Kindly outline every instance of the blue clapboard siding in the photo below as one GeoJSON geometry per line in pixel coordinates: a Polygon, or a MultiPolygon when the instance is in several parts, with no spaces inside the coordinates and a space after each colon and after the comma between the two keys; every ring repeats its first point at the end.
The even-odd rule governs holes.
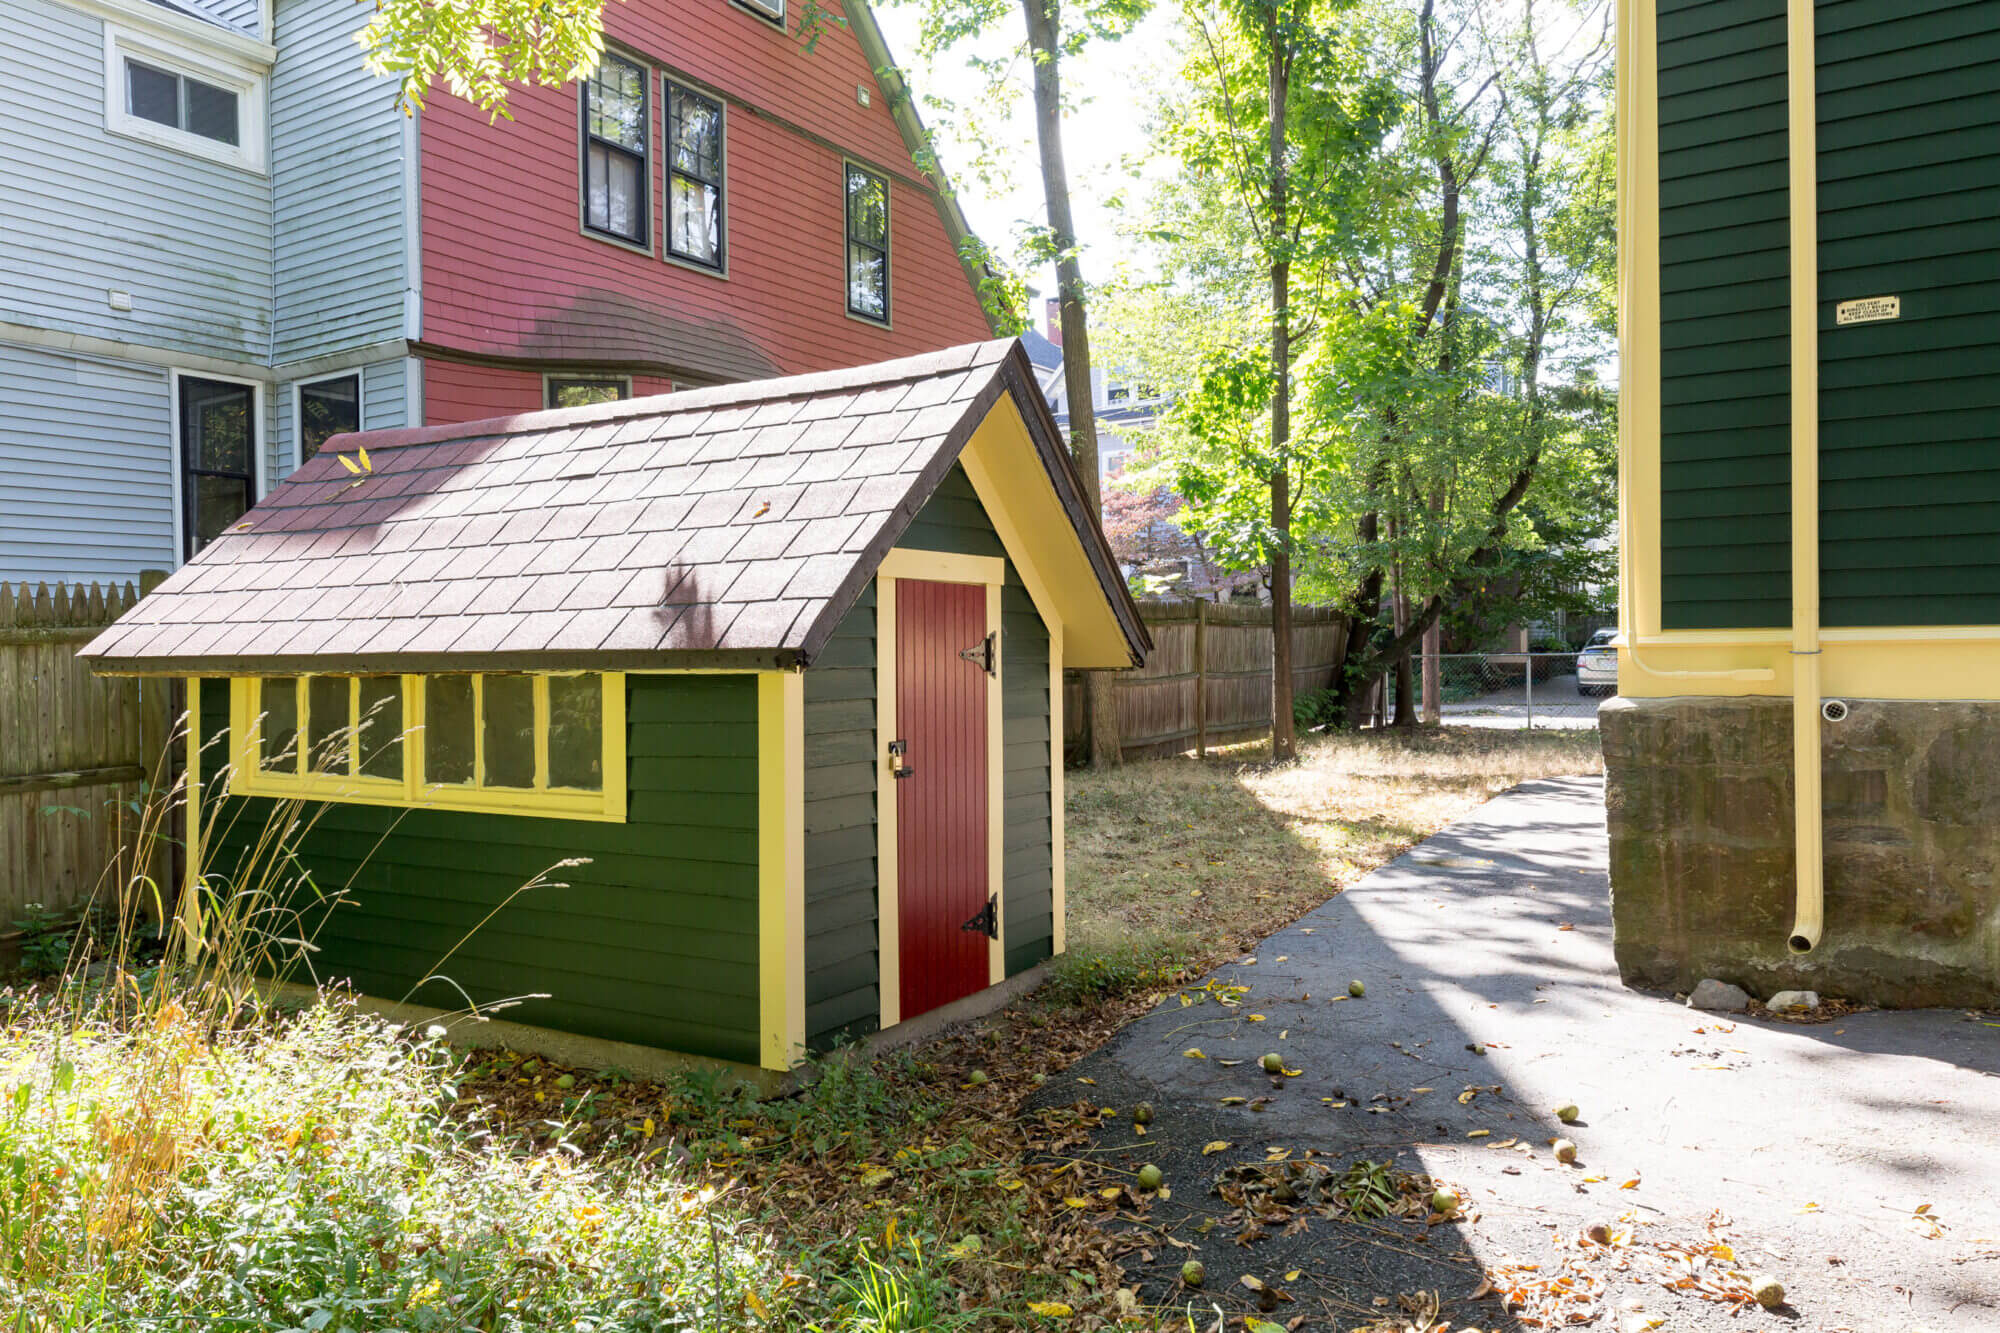
{"type": "Polygon", "coordinates": [[[230,359],[261,360],[268,355],[271,329],[272,217],[268,177],[106,131],[104,21],[47,0],[11,0],[6,7],[7,40],[0,43],[0,259],[0,320],[230,359]],[[113,288],[133,294],[132,312],[111,311],[105,294],[113,288]]]}
{"type": "MultiPolygon", "coordinates": [[[[822,1050],[840,1036],[873,1031],[879,1016],[875,794],[878,753],[875,732],[876,589],[872,582],[805,677],[807,1029],[810,1045],[822,1050]]],[[[1049,958],[1053,947],[1048,685],[1049,635],[1010,560],[1002,593],[1004,771],[1003,896],[1009,976],[1049,958]]],[[[898,545],[908,548],[1005,557],[1006,550],[964,472],[955,467],[911,523],[898,545]]]]}
{"type": "Polygon", "coordinates": [[[1658,38],[1661,327],[1661,585],[1663,625],[1668,629],[1773,627],[1790,624],[1788,226],[1785,0],[1658,0],[1658,38]]]}
{"type": "Polygon", "coordinates": [[[312,375],[298,381],[282,381],[275,390],[275,427],[272,433],[267,474],[273,486],[284,478],[298,465],[294,415],[297,385],[353,374],[361,375],[362,428],[367,430],[395,428],[411,424],[407,358],[398,358],[346,370],[312,375]]]}
{"type": "Polygon", "coordinates": [[[175,0],[175,3],[249,36],[262,38],[260,0],[175,0]]]}
{"type": "Polygon", "coordinates": [[[142,569],[171,569],[174,555],[169,387],[166,371],[0,343],[0,520],[0,581],[135,580],[142,569]]]}
{"type": "Polygon", "coordinates": [[[2000,624],[2000,343],[2000,31],[2000,6],[1932,0],[1824,0],[1816,6],[1820,324],[1821,601],[1828,626],[2000,624]],[[1835,320],[1839,301],[1886,295],[1901,297],[1899,320],[1839,327],[1835,320]]]}
{"type": "Polygon", "coordinates": [[[354,35],[373,14],[350,0],[280,0],[276,12],[278,59],[271,78],[270,112],[274,187],[276,335],[271,354],[276,363],[366,346],[403,336],[406,265],[403,186],[404,124],[396,105],[397,83],[367,74],[354,35]]]}

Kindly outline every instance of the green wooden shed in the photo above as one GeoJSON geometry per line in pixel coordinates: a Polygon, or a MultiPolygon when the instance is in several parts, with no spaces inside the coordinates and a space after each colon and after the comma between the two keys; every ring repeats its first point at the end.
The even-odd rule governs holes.
{"type": "Polygon", "coordinates": [[[1061,670],[1132,666],[1150,644],[1020,347],[999,340],[861,368],[447,426],[340,436],[85,650],[97,671],[186,677],[191,718],[189,769],[204,895],[238,886],[273,815],[296,809],[297,860],[329,902],[306,907],[312,973],[378,998],[446,1012],[513,1001],[504,1018],[534,1029],[784,1071],[808,1052],[930,1014],[962,1012],[1064,949],[1061,670]]]}

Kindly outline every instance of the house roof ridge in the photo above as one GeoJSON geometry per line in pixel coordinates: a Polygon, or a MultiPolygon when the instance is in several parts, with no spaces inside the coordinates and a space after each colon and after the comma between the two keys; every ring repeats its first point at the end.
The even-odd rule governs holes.
{"type": "Polygon", "coordinates": [[[1001,337],[866,365],[730,384],[699,387],[608,403],[549,409],[433,426],[341,433],[329,438],[320,448],[339,453],[354,436],[366,435],[366,448],[381,450],[619,422],[678,413],[812,396],[844,390],[888,386],[999,364],[1017,339],[1001,337]]]}

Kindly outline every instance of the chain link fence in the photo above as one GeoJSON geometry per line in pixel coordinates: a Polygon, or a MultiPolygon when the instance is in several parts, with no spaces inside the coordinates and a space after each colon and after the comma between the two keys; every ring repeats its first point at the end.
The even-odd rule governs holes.
{"type": "MultiPolygon", "coordinates": [[[[1615,691],[1615,675],[1586,666],[1579,680],[1579,653],[1446,654],[1437,658],[1442,723],[1448,726],[1479,726],[1499,728],[1596,728],[1598,707],[1615,691]]],[[[1421,655],[1411,659],[1419,705],[1423,699],[1425,662],[1421,655]]],[[[1394,689],[1392,676],[1385,684],[1389,696],[1384,712],[1393,717],[1394,689]]]]}

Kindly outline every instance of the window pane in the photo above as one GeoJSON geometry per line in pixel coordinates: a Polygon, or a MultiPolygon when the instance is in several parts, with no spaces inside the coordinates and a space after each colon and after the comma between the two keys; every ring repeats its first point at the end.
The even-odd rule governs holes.
{"type": "Polygon", "coordinates": [[[350,731],[350,678],[345,676],[313,676],[308,678],[307,757],[309,768],[314,772],[348,773],[348,742],[350,731]]]}
{"type": "Polygon", "coordinates": [[[237,95],[233,92],[190,78],[185,80],[187,103],[187,129],[194,134],[231,145],[239,144],[237,95]]]}
{"type": "Polygon", "coordinates": [[[636,151],[643,151],[645,144],[644,93],[647,73],[641,68],[607,54],[600,62],[588,86],[589,133],[636,151]]]}
{"type": "Polygon", "coordinates": [[[529,788],[534,785],[535,756],[533,702],[533,683],[531,677],[512,675],[486,675],[482,682],[483,786],[529,788]]]}
{"type": "Polygon", "coordinates": [[[396,676],[367,676],[360,679],[357,724],[361,730],[359,741],[359,772],[367,776],[400,780],[403,776],[403,734],[401,680],[396,676]]]}
{"type": "Polygon", "coordinates": [[[675,175],[671,180],[670,211],[670,247],[675,254],[712,264],[720,264],[721,241],[718,211],[718,193],[713,187],[675,175]]]}
{"type": "Polygon", "coordinates": [[[300,462],[314,456],[328,438],[336,434],[360,430],[360,387],[358,375],[301,386],[299,393],[300,415],[300,462]]]}
{"type": "Polygon", "coordinates": [[[253,392],[249,386],[187,378],[179,380],[182,399],[183,452],[191,468],[247,476],[251,474],[253,392]]]}
{"type": "Polygon", "coordinates": [[[641,220],[644,215],[641,174],[642,159],[593,143],[586,152],[587,182],[586,222],[592,228],[642,242],[644,233],[641,220]]]}
{"type": "Polygon", "coordinates": [[[250,506],[249,484],[240,478],[199,475],[189,479],[195,491],[193,548],[198,551],[241,519],[250,506]]]}
{"type": "Polygon", "coordinates": [[[175,128],[179,128],[179,80],[177,76],[134,61],[128,61],[126,66],[128,90],[128,111],[132,116],[175,128]]]}
{"type": "Polygon", "coordinates": [[[473,679],[467,675],[436,675],[425,678],[424,751],[426,783],[468,784],[472,781],[474,762],[473,679]]]}
{"type": "Polygon", "coordinates": [[[847,175],[847,202],[848,232],[850,239],[863,242],[879,250],[885,250],[888,244],[886,182],[865,171],[850,166],[847,175]]]}
{"type": "Polygon", "coordinates": [[[718,181],[721,175],[723,117],[720,106],[684,89],[670,87],[669,164],[676,171],[693,175],[710,182],[718,181]]]}
{"type": "Polygon", "coordinates": [[[620,380],[551,379],[549,383],[549,407],[574,407],[622,400],[628,396],[626,381],[620,380]]]}
{"type": "Polygon", "coordinates": [[[849,306],[853,311],[874,318],[886,318],[886,259],[884,255],[859,244],[849,244],[849,306]]]}
{"type": "Polygon", "coordinates": [[[261,750],[260,768],[295,773],[298,712],[295,680],[290,678],[263,678],[259,687],[261,750]]]}
{"type": "Polygon", "coordinates": [[[551,677],[549,683],[548,786],[602,791],[602,678],[596,675],[551,677]]]}

